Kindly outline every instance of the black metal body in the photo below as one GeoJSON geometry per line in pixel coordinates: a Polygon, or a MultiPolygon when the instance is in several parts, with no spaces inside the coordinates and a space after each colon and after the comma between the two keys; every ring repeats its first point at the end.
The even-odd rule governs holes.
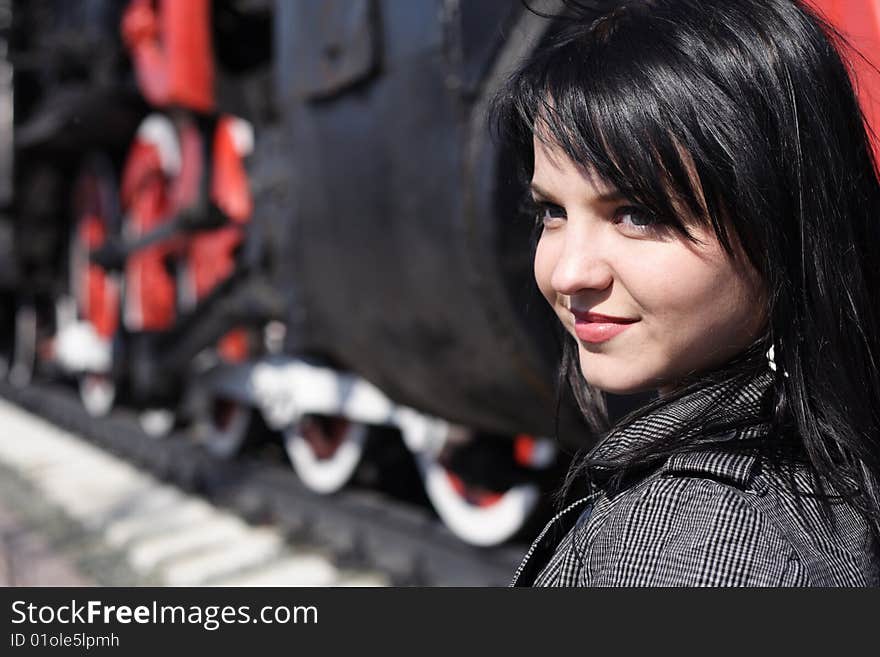
{"type": "Polygon", "coordinates": [[[492,432],[553,432],[554,363],[552,329],[532,281],[528,222],[517,216],[501,179],[510,176],[487,132],[485,101],[492,91],[491,70],[504,51],[502,36],[521,16],[521,6],[514,2],[363,1],[277,4],[276,25],[277,96],[289,160],[290,202],[281,216],[274,216],[274,241],[280,254],[275,283],[295,301],[289,347],[294,352],[317,352],[359,372],[400,402],[492,432]]]}

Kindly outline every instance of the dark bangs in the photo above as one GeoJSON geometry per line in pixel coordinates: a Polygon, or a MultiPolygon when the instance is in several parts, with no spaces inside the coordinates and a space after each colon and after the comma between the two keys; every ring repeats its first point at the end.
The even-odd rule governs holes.
{"type": "Polygon", "coordinates": [[[505,143],[514,144],[525,185],[534,171],[533,135],[563,150],[576,163],[595,173],[630,199],[646,207],[660,221],[692,240],[688,227],[697,223],[711,226],[725,250],[734,256],[732,242],[739,241],[756,267],[754,243],[747,225],[735,225],[736,240],[729,237],[731,205],[723,196],[733,188],[721,189],[717,181],[733,181],[737,174],[733,163],[736,147],[744,145],[743,140],[760,132],[754,125],[743,125],[744,116],[731,117],[731,91],[720,87],[702,59],[701,40],[690,36],[691,28],[680,22],[680,15],[665,23],[662,4],[645,1],[626,3],[594,20],[586,31],[580,18],[575,25],[566,25],[566,17],[558,17],[563,25],[509,82],[496,99],[492,118],[505,143]]]}

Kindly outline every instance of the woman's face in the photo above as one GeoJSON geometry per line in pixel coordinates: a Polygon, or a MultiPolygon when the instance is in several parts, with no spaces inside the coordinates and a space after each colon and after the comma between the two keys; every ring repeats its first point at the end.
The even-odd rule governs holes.
{"type": "Polygon", "coordinates": [[[765,321],[765,295],[758,275],[744,257],[734,260],[724,251],[710,227],[688,226],[699,243],[693,243],[672,230],[656,224],[608,185],[573,163],[562,150],[536,140],[532,192],[544,224],[535,259],[535,275],[540,290],[577,343],[581,371],[588,382],[605,391],[621,394],[672,387],[685,376],[719,365],[746,348],[760,333],[765,321]]]}

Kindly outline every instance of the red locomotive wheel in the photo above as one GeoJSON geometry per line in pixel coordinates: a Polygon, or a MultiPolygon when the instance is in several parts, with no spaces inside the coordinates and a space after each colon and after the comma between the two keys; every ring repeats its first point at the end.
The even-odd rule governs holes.
{"type": "Polygon", "coordinates": [[[74,210],[69,249],[69,289],[75,305],[75,327],[59,327],[59,356],[67,361],[68,367],[76,372],[82,401],[87,411],[94,416],[102,416],[109,412],[116,397],[116,384],[112,377],[112,363],[113,343],[120,329],[120,306],[121,296],[118,276],[91,262],[90,255],[105,244],[117,231],[119,218],[117,183],[109,157],[96,155],[86,159],[74,188],[73,205],[74,210]]]}
{"type": "MultiPolygon", "coordinates": [[[[121,198],[125,215],[124,233],[130,240],[144,236],[168,222],[179,208],[188,205],[196,195],[202,170],[201,135],[192,121],[183,120],[176,124],[167,116],[157,113],[147,116],[139,127],[128,154],[123,174],[121,198]]],[[[133,332],[167,330],[177,319],[179,296],[178,282],[166,267],[169,259],[180,255],[180,240],[170,239],[153,244],[134,253],[126,261],[124,277],[125,291],[122,314],[126,329],[133,332]]],[[[160,438],[170,433],[177,421],[175,410],[167,407],[142,408],[137,418],[142,429],[151,437],[160,438]]]]}
{"type": "Polygon", "coordinates": [[[306,486],[315,492],[323,494],[333,493],[343,488],[351,479],[361,461],[367,434],[367,426],[341,417],[317,415],[306,415],[299,422],[285,430],[284,437],[285,447],[294,469],[301,480],[306,486]]]}
{"type": "MultiPolygon", "coordinates": [[[[468,543],[481,546],[490,546],[500,544],[515,536],[529,520],[537,507],[540,497],[540,488],[537,483],[512,481],[504,485],[497,483],[482,483],[473,477],[465,478],[458,473],[443,459],[431,454],[420,454],[417,458],[428,498],[443,521],[455,534],[468,543]]],[[[550,441],[537,440],[529,436],[522,435],[515,437],[510,446],[512,452],[511,457],[518,465],[534,469],[546,468],[556,456],[550,441]]],[[[480,441],[479,437],[469,439],[480,441]]]]}

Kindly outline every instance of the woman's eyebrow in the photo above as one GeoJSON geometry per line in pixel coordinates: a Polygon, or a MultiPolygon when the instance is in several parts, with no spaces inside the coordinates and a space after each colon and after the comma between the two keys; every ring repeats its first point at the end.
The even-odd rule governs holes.
{"type": "Polygon", "coordinates": [[[615,203],[629,200],[628,197],[618,190],[614,189],[609,190],[601,193],[594,197],[594,201],[600,203],[615,203]]]}
{"type": "MultiPolygon", "coordinates": [[[[592,200],[594,203],[614,203],[628,200],[628,197],[618,190],[611,188],[596,195],[592,200]]],[[[530,187],[532,194],[545,200],[554,201],[554,195],[546,191],[532,181],[530,187]]]]}
{"type": "Polygon", "coordinates": [[[540,186],[533,182],[531,182],[529,188],[533,195],[541,198],[547,200],[551,200],[554,198],[553,195],[541,188],[540,186]]]}

